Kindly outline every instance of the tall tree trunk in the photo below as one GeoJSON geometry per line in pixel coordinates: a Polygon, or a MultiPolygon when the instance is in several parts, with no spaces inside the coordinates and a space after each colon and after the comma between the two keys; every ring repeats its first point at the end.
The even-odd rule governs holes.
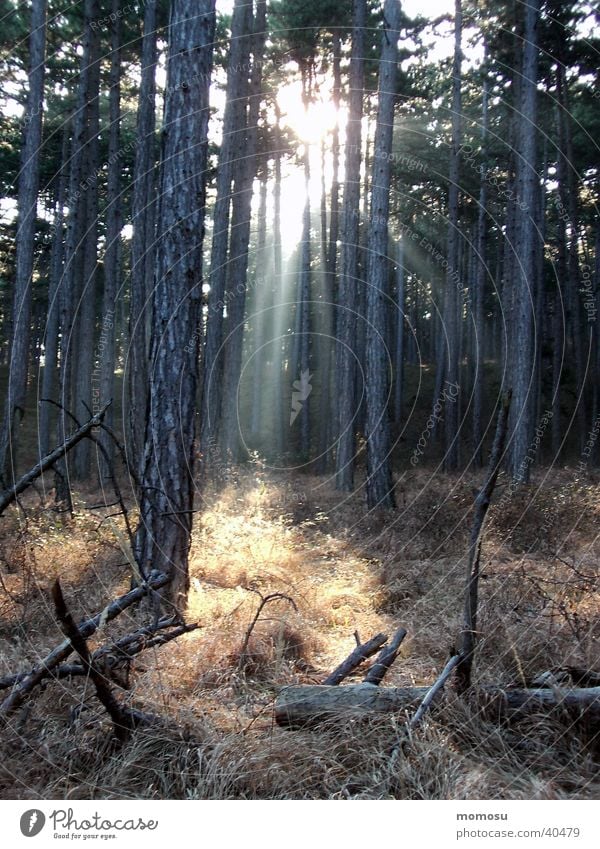
{"type": "Polygon", "coordinates": [[[281,127],[281,114],[280,109],[276,100],[274,108],[276,117],[273,195],[273,256],[274,272],[275,306],[274,312],[275,328],[274,372],[275,398],[274,422],[275,432],[275,448],[277,456],[281,457],[284,450],[284,367],[283,363],[284,325],[287,315],[287,308],[283,303],[284,299],[283,294],[285,289],[283,275],[282,238],[282,219],[281,215],[282,199],[282,152],[283,139],[281,127]]]}
{"type": "Polygon", "coordinates": [[[265,351],[263,347],[267,317],[267,305],[266,300],[267,286],[271,284],[269,275],[272,269],[269,262],[270,258],[266,248],[267,242],[267,209],[269,173],[268,163],[265,160],[260,181],[256,257],[254,272],[253,323],[253,361],[251,422],[250,431],[253,440],[260,438],[263,424],[263,402],[265,383],[265,351]]]}
{"type": "Polygon", "coordinates": [[[356,426],[356,340],[358,296],[358,273],[360,181],[364,78],[364,65],[367,11],[366,0],[353,0],[353,13],[352,50],[350,68],[350,87],[346,141],[341,235],[342,239],[339,290],[339,307],[337,311],[337,422],[336,487],[344,491],[351,491],[354,485],[355,440],[356,426]]]}
{"type": "Polygon", "coordinates": [[[24,118],[24,142],[22,150],[18,186],[18,224],[16,241],[15,283],[13,303],[12,339],[10,353],[8,386],[3,426],[0,444],[0,476],[6,487],[14,480],[16,468],[19,424],[25,413],[28,367],[29,340],[32,296],[32,281],[37,203],[44,91],[46,16],[46,0],[33,0],[31,12],[31,31],[29,41],[30,61],[27,103],[24,118]]]}
{"type": "MultiPolygon", "coordinates": [[[[107,206],[106,247],[104,261],[104,284],[102,318],[97,354],[100,360],[100,373],[99,402],[94,399],[93,408],[99,403],[100,409],[113,398],[114,393],[116,313],[116,301],[120,286],[121,254],[120,234],[122,225],[120,192],[121,188],[120,137],[121,30],[120,13],[120,0],[112,0],[111,53],[109,104],[109,151],[107,206]]],[[[100,440],[112,463],[114,444],[106,432],[101,431],[100,440]]],[[[105,459],[100,457],[100,482],[110,479],[111,471],[105,459]]],[[[106,415],[106,423],[112,426],[114,422],[114,410],[112,404],[106,415]]]]}
{"type": "MultiPolygon", "coordinates": [[[[336,113],[336,119],[333,130],[331,151],[332,163],[332,178],[330,200],[329,233],[328,239],[323,238],[323,247],[325,254],[323,310],[321,325],[320,365],[321,377],[321,408],[324,412],[320,421],[319,449],[316,470],[318,474],[324,474],[331,466],[333,460],[331,446],[335,430],[334,426],[336,407],[333,395],[334,387],[333,383],[332,362],[334,353],[335,323],[334,305],[337,301],[336,282],[338,260],[339,218],[339,201],[340,185],[339,180],[340,144],[339,114],[341,99],[341,39],[337,29],[333,34],[333,82],[332,103],[336,113]]],[[[323,165],[323,182],[325,179],[325,170],[323,165]]]]}
{"type": "Polygon", "coordinates": [[[480,184],[477,229],[476,266],[474,277],[473,316],[474,339],[473,360],[474,369],[473,382],[472,457],[476,467],[483,466],[483,429],[482,424],[485,375],[484,369],[485,353],[484,303],[487,268],[487,219],[488,153],[487,149],[489,81],[487,71],[483,83],[481,133],[482,152],[481,179],[480,184]]]}
{"type": "Polygon", "coordinates": [[[525,29],[523,45],[523,58],[515,184],[517,203],[515,207],[515,254],[518,259],[515,265],[515,288],[513,304],[511,348],[513,352],[511,371],[513,395],[510,426],[511,440],[510,468],[513,480],[525,483],[529,480],[529,448],[531,433],[531,405],[529,401],[534,373],[534,355],[533,332],[534,304],[531,288],[535,279],[535,213],[539,188],[539,178],[536,171],[538,42],[538,30],[540,15],[540,0],[532,0],[525,8],[525,29]]]}
{"type": "MultiPolygon", "coordinates": [[[[311,214],[310,191],[311,172],[309,143],[305,140],[303,157],[305,192],[300,257],[300,267],[297,304],[298,316],[297,328],[298,346],[298,361],[294,364],[292,404],[297,397],[300,404],[299,418],[300,431],[299,450],[302,463],[308,463],[311,443],[310,414],[311,375],[310,370],[311,336],[311,262],[312,258],[311,239],[311,214]]],[[[308,110],[312,97],[312,67],[308,63],[302,70],[302,96],[304,109],[308,121],[308,110]]]]}
{"type": "MultiPolygon", "coordinates": [[[[71,123],[67,121],[63,130],[61,161],[61,168],[59,173],[53,226],[47,315],[44,340],[44,368],[42,380],[41,399],[55,400],[59,331],[59,290],[63,269],[64,247],[64,214],[68,177],[67,164],[71,123]]],[[[39,412],[39,447],[40,457],[45,457],[51,450],[51,436],[52,406],[46,401],[42,400],[39,412]]]]}
{"type": "Polygon", "coordinates": [[[386,0],[384,10],[384,29],[378,87],[378,107],[374,146],[367,265],[366,412],[367,466],[367,502],[369,508],[382,507],[391,508],[395,506],[390,455],[391,451],[388,414],[389,364],[385,342],[387,337],[386,314],[389,308],[388,285],[389,274],[388,251],[388,229],[392,147],[397,74],[398,42],[401,17],[401,8],[398,0],[386,0]]]}
{"type": "Polygon", "coordinates": [[[213,218],[213,233],[211,249],[210,284],[206,330],[201,408],[201,428],[200,447],[204,464],[209,458],[210,451],[216,449],[221,405],[221,379],[223,364],[222,352],[223,330],[223,314],[227,276],[227,260],[234,165],[241,152],[245,127],[244,90],[247,85],[249,59],[252,4],[242,0],[235,0],[232,19],[231,45],[228,64],[226,101],[223,120],[222,137],[216,180],[216,199],[213,218]]]}
{"type": "Polygon", "coordinates": [[[579,453],[583,452],[587,438],[588,423],[587,419],[585,390],[587,367],[589,367],[589,339],[586,339],[587,327],[582,327],[581,314],[580,289],[581,278],[579,259],[579,226],[578,203],[571,125],[571,114],[567,86],[565,66],[559,62],[557,66],[557,86],[559,105],[559,118],[562,129],[563,146],[559,154],[565,161],[565,185],[562,192],[563,207],[568,213],[569,224],[568,261],[569,309],[568,314],[571,324],[572,342],[575,366],[577,399],[576,408],[578,431],[579,453]],[[585,363],[584,346],[588,341],[588,364],[585,363]]]}
{"type": "Polygon", "coordinates": [[[129,327],[129,344],[125,372],[127,395],[127,408],[124,416],[128,437],[128,454],[133,465],[138,468],[141,461],[145,428],[149,379],[148,364],[150,345],[149,332],[155,259],[155,179],[154,174],[156,158],[155,128],[156,120],[157,17],[157,0],[146,0],[144,8],[140,82],[136,128],[136,150],[133,179],[132,216],[133,230],[131,246],[131,277],[129,327]]]}
{"type": "Polygon", "coordinates": [[[156,265],[153,307],[149,413],[145,439],[140,506],[140,522],[135,541],[135,554],[141,573],[147,576],[153,568],[167,573],[173,579],[165,591],[163,601],[167,608],[182,612],[189,584],[188,559],[193,513],[195,452],[194,446],[199,358],[198,328],[201,320],[205,188],[208,148],[209,96],[215,25],[215,0],[172,0],[169,30],[169,47],[158,208],[156,265]]]}
{"type": "Polygon", "coordinates": [[[253,189],[258,165],[258,123],[261,105],[263,56],[266,37],[266,0],[258,0],[254,24],[254,35],[252,41],[253,62],[247,100],[246,134],[242,140],[242,155],[237,159],[231,228],[230,257],[228,266],[227,307],[228,313],[224,365],[223,397],[221,419],[223,423],[223,449],[226,457],[233,462],[240,461],[240,438],[238,408],[238,393],[241,373],[249,247],[251,226],[253,189]]]}
{"type": "MultiPolygon", "coordinates": [[[[99,129],[100,66],[101,62],[100,30],[95,23],[100,15],[100,0],[88,0],[89,7],[86,3],[86,18],[89,31],[89,62],[86,73],[86,142],[83,153],[83,168],[85,191],[85,218],[83,244],[83,278],[79,283],[73,329],[77,366],[73,374],[73,413],[84,422],[92,404],[92,379],[96,308],[97,280],[98,214],[99,129]]],[[[75,479],[84,480],[90,476],[91,442],[83,439],[75,448],[73,454],[73,471],[75,479]]]]}
{"type": "Polygon", "coordinates": [[[396,280],[396,329],[394,349],[394,417],[396,426],[400,426],[402,414],[404,387],[405,332],[405,320],[406,298],[405,292],[406,284],[405,258],[404,241],[402,237],[398,240],[397,251],[396,280]]]}
{"type": "MultiPolygon", "coordinates": [[[[461,78],[462,56],[462,0],[455,0],[455,39],[453,69],[452,138],[449,168],[448,237],[447,259],[448,265],[446,281],[445,317],[448,345],[446,356],[446,380],[450,387],[458,387],[460,383],[460,342],[462,305],[458,285],[460,266],[459,200],[460,154],[462,127],[462,83],[461,78]]],[[[458,393],[455,399],[446,401],[444,410],[445,426],[445,445],[444,466],[447,472],[458,469],[460,440],[459,427],[458,393]]]]}
{"type": "MultiPolygon", "coordinates": [[[[68,194],[67,203],[68,213],[63,276],[61,280],[59,297],[60,313],[60,350],[59,401],[64,411],[72,409],[72,378],[75,353],[74,334],[74,316],[82,275],[87,203],[82,177],[85,145],[87,140],[88,92],[93,35],[90,23],[94,18],[95,0],[86,0],[84,11],[83,49],[81,57],[78,89],[77,106],[73,120],[68,194]]],[[[71,498],[66,459],[55,463],[56,476],[55,481],[57,501],[63,501],[70,505],[71,498]]],[[[60,412],[57,421],[57,442],[61,444],[66,441],[67,431],[71,424],[65,412],[60,412]]]]}

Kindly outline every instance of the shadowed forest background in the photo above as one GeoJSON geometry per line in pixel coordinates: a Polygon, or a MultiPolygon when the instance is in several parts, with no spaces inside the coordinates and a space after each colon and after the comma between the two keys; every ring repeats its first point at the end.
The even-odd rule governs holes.
{"type": "Polygon", "coordinates": [[[393,0],[88,0],[74,5],[57,0],[0,1],[0,392],[4,401],[0,438],[0,710],[3,729],[0,792],[3,798],[321,798],[328,799],[597,798],[600,721],[600,346],[597,339],[600,302],[600,14],[591,2],[447,0],[426,4],[393,0]],[[338,681],[332,670],[355,649],[360,656],[338,681]],[[374,682],[396,708],[375,706],[374,682]]]}

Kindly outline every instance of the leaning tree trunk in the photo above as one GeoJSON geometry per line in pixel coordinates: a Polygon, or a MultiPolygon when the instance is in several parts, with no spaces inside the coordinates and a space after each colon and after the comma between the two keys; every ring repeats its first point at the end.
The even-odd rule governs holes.
{"type": "Polygon", "coordinates": [[[155,121],[157,46],[157,0],[145,0],[141,63],[141,71],[136,130],[136,153],[134,165],[132,208],[131,276],[128,353],[125,374],[127,393],[127,409],[124,415],[128,437],[128,452],[131,464],[137,469],[141,461],[144,437],[148,387],[149,321],[151,316],[152,284],[154,277],[155,237],[155,121]]]}
{"type": "Polygon", "coordinates": [[[350,88],[346,142],[341,235],[342,239],[338,307],[336,319],[337,353],[337,417],[336,488],[345,491],[352,490],[354,483],[354,467],[356,419],[356,342],[358,294],[357,288],[358,272],[360,183],[365,50],[367,9],[365,0],[354,0],[353,13],[352,51],[350,66],[350,88]]]}
{"type": "MultiPolygon", "coordinates": [[[[99,402],[94,396],[92,407],[102,406],[113,399],[114,390],[115,355],[116,301],[120,286],[120,266],[121,256],[120,233],[122,228],[120,193],[121,180],[120,139],[120,96],[121,48],[120,0],[112,0],[111,58],[109,104],[109,149],[106,246],[104,262],[104,289],[101,328],[97,351],[100,362],[99,402]]],[[[108,456],[100,458],[100,482],[110,480],[112,472],[111,467],[115,444],[106,431],[102,431],[99,438],[108,456]]],[[[107,413],[107,424],[112,426],[114,413],[112,404],[107,413]]]]}
{"type": "Polygon", "coordinates": [[[46,0],[33,0],[31,15],[29,89],[24,121],[24,143],[22,151],[18,193],[18,226],[16,240],[16,266],[13,308],[12,337],[9,365],[9,378],[3,427],[0,445],[0,476],[7,487],[14,478],[19,425],[24,414],[28,372],[28,362],[34,252],[34,242],[39,181],[39,168],[42,127],[45,64],[46,0]]]}
{"type": "Polygon", "coordinates": [[[379,98],[372,170],[372,188],[367,261],[366,424],[367,454],[367,501],[369,508],[381,507],[394,508],[394,500],[390,453],[391,449],[388,404],[390,362],[385,343],[387,337],[386,314],[389,308],[388,285],[389,274],[388,249],[388,229],[392,147],[401,7],[398,0],[386,0],[384,11],[384,30],[378,89],[379,98]]]}
{"type": "Polygon", "coordinates": [[[535,276],[535,212],[540,181],[536,170],[538,48],[537,44],[540,13],[540,0],[532,0],[525,8],[525,31],[520,106],[520,122],[517,143],[517,160],[515,186],[519,202],[515,207],[515,282],[512,336],[512,378],[513,400],[511,411],[511,474],[515,481],[526,483],[529,479],[530,464],[528,458],[531,430],[529,394],[533,391],[534,359],[533,333],[534,301],[531,290],[535,276]]]}
{"type": "Polygon", "coordinates": [[[173,0],[169,29],[169,50],[158,207],[156,264],[154,288],[149,413],[146,429],[140,500],[140,522],[135,541],[135,555],[141,574],[147,576],[153,568],[164,571],[173,579],[163,595],[163,603],[182,612],[189,583],[188,564],[194,494],[194,446],[199,354],[198,328],[201,321],[202,287],[202,256],[206,173],[208,157],[209,96],[215,24],[215,0],[173,0]]]}

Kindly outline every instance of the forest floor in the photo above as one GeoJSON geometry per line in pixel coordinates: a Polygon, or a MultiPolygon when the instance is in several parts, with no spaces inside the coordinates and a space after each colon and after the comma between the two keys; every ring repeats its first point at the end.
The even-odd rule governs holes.
{"type": "MultiPolygon", "coordinates": [[[[326,479],[300,475],[277,475],[255,462],[226,483],[204,491],[205,508],[197,517],[191,557],[191,584],[187,620],[200,622],[200,630],[137,657],[128,690],[116,692],[130,704],[163,717],[165,726],[138,731],[119,751],[111,742],[110,725],[92,691],[82,680],[51,682],[39,689],[2,734],[0,798],[379,799],[524,799],[599,798],[600,741],[593,729],[575,727],[561,715],[532,715],[506,728],[481,719],[475,709],[450,697],[411,738],[392,769],[389,754],[403,734],[403,716],[332,722],[313,730],[289,731],[275,726],[272,707],[278,687],[295,683],[319,683],[352,649],[356,630],[364,641],[381,630],[391,635],[401,624],[409,631],[386,685],[427,685],[438,675],[457,636],[474,488],[481,484],[482,472],[452,477],[421,466],[400,477],[395,490],[399,507],[394,515],[366,514],[362,492],[342,500],[326,479]],[[298,610],[282,599],[266,606],[242,659],[239,650],[260,598],[255,591],[290,595],[298,610]]],[[[514,493],[501,477],[485,530],[476,675],[478,683],[521,684],[550,669],[570,664],[600,671],[600,510],[597,481],[567,469],[535,471],[531,485],[514,493]]],[[[58,576],[76,619],[94,613],[129,587],[130,573],[122,521],[109,515],[116,509],[88,509],[104,502],[104,494],[86,489],[77,494],[75,516],[55,513],[50,495],[39,488],[25,497],[26,518],[13,507],[4,515],[0,556],[0,675],[26,669],[62,639],[47,589],[58,576]]],[[[91,647],[140,626],[140,611],[116,619],[91,647]]]]}

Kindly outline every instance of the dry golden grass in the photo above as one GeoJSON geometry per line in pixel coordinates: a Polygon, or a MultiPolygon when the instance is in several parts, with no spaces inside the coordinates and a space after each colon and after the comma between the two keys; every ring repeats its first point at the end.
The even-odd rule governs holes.
{"type": "MultiPolygon", "coordinates": [[[[343,502],[325,479],[269,475],[257,466],[239,474],[235,484],[202,494],[208,507],[198,518],[191,555],[191,583],[187,619],[202,624],[199,630],[136,659],[130,690],[119,693],[128,703],[163,718],[158,726],[138,731],[124,748],[114,748],[108,723],[91,690],[80,680],[47,684],[5,728],[0,773],[1,798],[116,798],[523,799],[598,798],[598,742],[589,728],[575,728],[562,716],[533,716],[508,728],[489,723],[467,704],[449,700],[418,732],[407,738],[402,716],[344,721],[297,733],[275,727],[271,708],[279,685],[318,682],[353,648],[355,630],[364,638],[405,625],[410,633],[385,683],[422,685],[431,682],[443,664],[458,632],[467,540],[477,476],[447,477],[422,468],[397,483],[399,511],[392,517],[365,513],[360,492],[343,502]],[[281,597],[266,606],[243,654],[240,649],[261,597],[274,592],[292,597],[297,609],[281,597]],[[400,756],[392,762],[389,755],[401,743],[400,756]]],[[[480,682],[519,683],[553,667],[568,664],[600,669],[600,575],[597,544],[600,518],[596,488],[563,471],[548,481],[539,469],[532,486],[491,509],[485,536],[477,677],[480,682]]],[[[57,515],[28,495],[26,523],[12,510],[4,519],[0,598],[1,674],[26,668],[61,638],[48,599],[48,585],[59,575],[69,604],[78,617],[95,612],[128,585],[128,568],[113,526],[101,518],[112,511],[79,511],[73,519],[57,515]]],[[[137,613],[116,620],[94,645],[139,625],[137,613]]],[[[98,504],[98,493],[87,493],[79,503],[98,504]]]]}

